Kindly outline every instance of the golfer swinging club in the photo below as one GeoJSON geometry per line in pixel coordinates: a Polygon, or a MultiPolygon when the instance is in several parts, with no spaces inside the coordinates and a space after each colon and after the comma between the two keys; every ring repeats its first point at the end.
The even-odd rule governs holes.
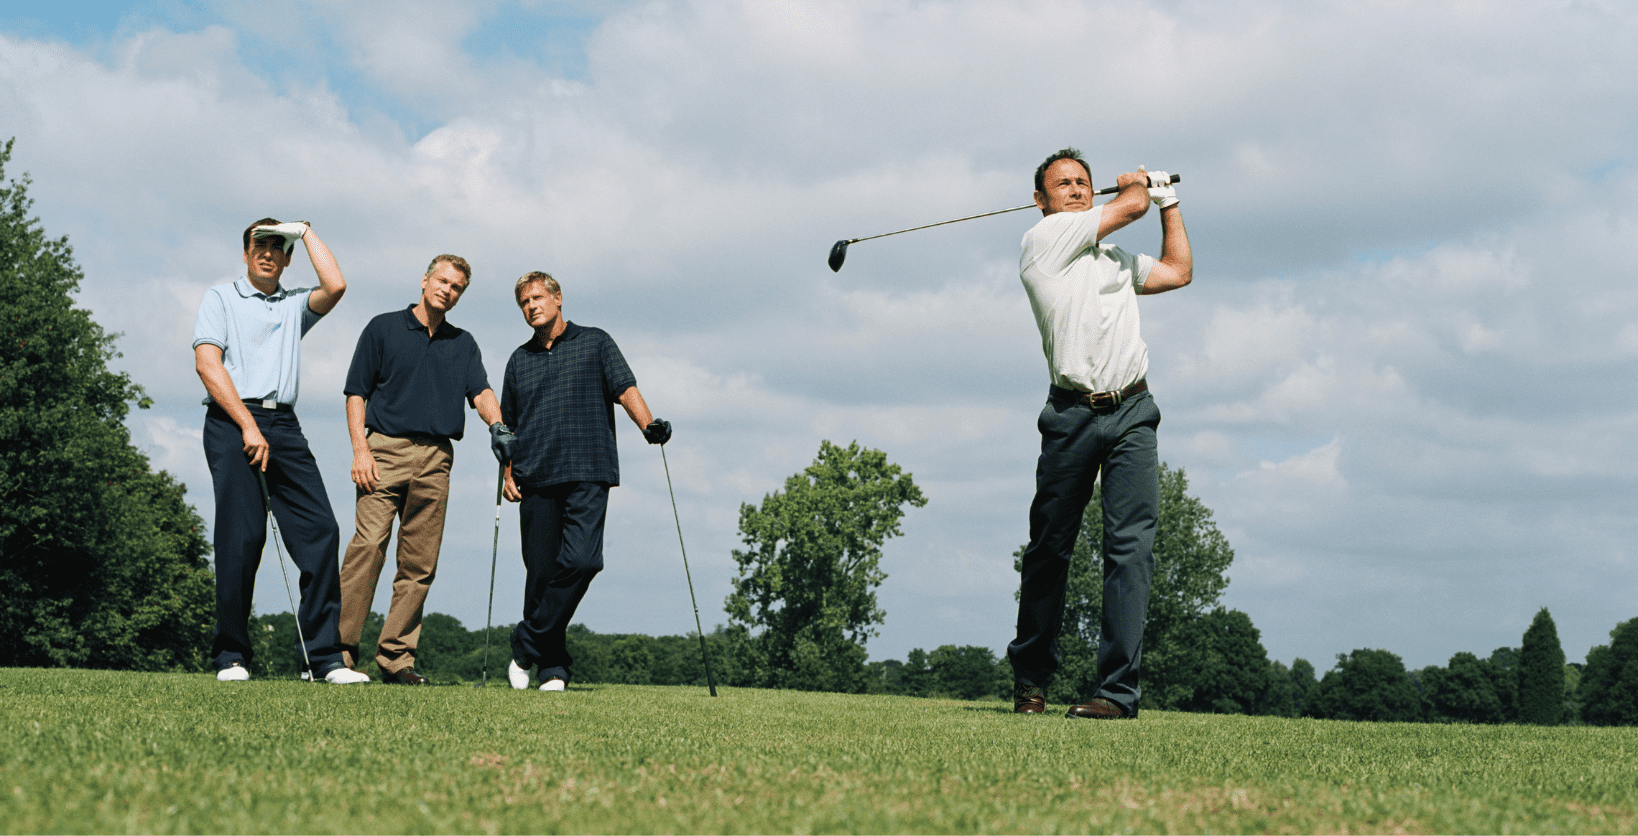
{"type": "Polygon", "coordinates": [[[214,551],[217,620],[210,655],[220,681],[246,681],[253,652],[248,626],[255,576],[266,540],[266,513],[258,472],[264,474],[273,512],[300,575],[301,602],[296,616],[313,676],[337,684],[368,682],[368,677],[345,666],[338,638],[339,582],[337,564],[339,530],[318,469],[294,411],[299,382],[301,338],[342,298],[347,284],[333,255],[306,223],[284,223],[265,217],[242,231],[244,278],[207,289],[197,314],[193,343],[197,372],[207,391],[203,446],[213,480],[215,502],[214,551]],[[279,283],[297,239],[303,243],[320,282],[317,288],[284,288],[279,283]]]}
{"type": "Polygon", "coordinates": [[[1097,478],[1102,475],[1104,532],[1102,621],[1099,633],[1097,691],[1086,703],[1070,707],[1067,717],[1113,719],[1137,716],[1141,646],[1153,568],[1152,550],[1159,507],[1159,464],[1155,435],[1161,417],[1146,384],[1147,352],[1139,332],[1138,294],[1160,293],[1186,286],[1192,279],[1192,257],[1174,188],[1165,172],[1130,171],[1117,177],[1118,195],[1102,207],[1094,207],[1090,170],[1078,151],[1070,147],[1048,157],[1036,170],[1034,199],[1044,216],[1023,238],[1020,271],[1039,328],[1051,379],[1048,400],[1037,421],[1042,438],[1028,544],[1021,559],[1021,587],[1016,637],[1007,648],[1015,676],[1015,713],[1037,714],[1045,711],[1045,690],[1058,666],[1056,643],[1062,624],[1067,581],[1074,544],[1097,478]],[[1162,242],[1159,260],[1101,244],[1102,238],[1144,216],[1151,202],[1160,207],[1162,242]]]}
{"type": "Polygon", "coordinates": [[[512,632],[508,679],[515,690],[529,687],[529,667],[536,666],[541,691],[564,691],[572,662],[565,646],[566,630],[593,577],[603,568],[602,545],[609,489],[619,484],[613,403],[618,402],[651,444],[666,444],[672,433],[668,422],[654,419],[618,346],[604,330],[570,323],[563,317],[561,286],[552,276],[539,271],[526,274],[515,284],[515,299],[535,335],[512,353],[505,370],[501,403],[502,421],[516,432],[503,486],[506,499],[519,503],[523,559],[527,570],[522,620],[512,632]]]}

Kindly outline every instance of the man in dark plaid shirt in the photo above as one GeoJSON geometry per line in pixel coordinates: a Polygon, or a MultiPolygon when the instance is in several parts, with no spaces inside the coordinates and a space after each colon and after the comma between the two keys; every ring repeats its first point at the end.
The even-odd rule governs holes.
{"type": "Polygon", "coordinates": [[[545,272],[530,272],[515,283],[516,301],[535,335],[512,353],[506,368],[501,401],[502,420],[515,434],[503,488],[507,499],[519,503],[522,549],[527,571],[522,622],[513,630],[509,681],[516,690],[529,687],[529,668],[537,665],[541,691],[564,691],[572,661],[565,648],[565,632],[593,577],[603,568],[603,535],[609,489],[619,484],[613,403],[619,403],[651,444],[664,444],[671,436],[670,423],[653,418],[617,345],[605,331],[568,322],[562,315],[562,294],[558,282],[545,272]]]}

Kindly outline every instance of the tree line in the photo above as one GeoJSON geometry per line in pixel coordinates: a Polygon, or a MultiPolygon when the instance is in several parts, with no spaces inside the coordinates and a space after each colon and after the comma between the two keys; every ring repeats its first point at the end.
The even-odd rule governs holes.
{"type": "MultiPolygon", "coordinates": [[[[115,343],[72,299],[83,277],[66,238],[52,239],[29,213],[28,177],[5,179],[13,143],[0,147],[0,634],[0,665],[67,666],[155,670],[203,670],[211,628],[212,580],[204,524],[170,474],[153,471],[123,423],[131,408],[152,403],[130,376],[108,370],[115,343]]],[[[1162,465],[1156,568],[1144,638],[1144,706],[1160,709],[1372,720],[1638,724],[1638,619],[1621,623],[1581,666],[1566,665],[1548,612],[1541,611],[1518,649],[1500,648],[1485,658],[1459,652],[1444,666],[1410,671],[1388,650],[1363,649],[1342,655],[1322,678],[1300,657],[1289,666],[1269,660],[1248,614],[1219,605],[1234,554],[1203,503],[1188,494],[1185,472],[1162,465]]],[[[880,451],[823,441],[814,462],[756,505],[742,504],[733,591],[724,603],[729,622],[706,636],[718,682],[739,686],[973,698],[1006,694],[1012,672],[988,647],[948,645],[911,651],[905,660],[868,661],[865,645],[886,617],[877,600],[883,544],[899,534],[904,510],[927,503],[913,479],[880,451]]],[[[577,624],[568,637],[579,681],[651,684],[705,684],[697,636],[602,635],[577,624]]],[[[1060,648],[1063,664],[1047,695],[1052,702],[1077,702],[1095,689],[1097,633],[1101,619],[1102,493],[1095,493],[1076,545],[1060,648]]],[[[426,616],[418,665],[438,681],[471,682],[483,677],[485,637],[445,614],[426,616]]],[[[287,613],[257,617],[260,673],[294,672],[297,654],[293,618],[287,613]]],[[[488,636],[491,672],[505,667],[508,628],[494,628],[488,636]]],[[[373,615],[362,646],[372,646],[380,617],[373,615]]]]}

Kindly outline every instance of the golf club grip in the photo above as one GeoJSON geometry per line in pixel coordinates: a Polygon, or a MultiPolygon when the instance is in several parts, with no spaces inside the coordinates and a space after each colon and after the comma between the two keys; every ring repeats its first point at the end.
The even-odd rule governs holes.
{"type": "MultiPolygon", "coordinates": [[[[1120,191],[1122,187],[1116,186],[1111,186],[1097,191],[1095,194],[1099,196],[1114,194],[1120,191]]],[[[1174,173],[1170,175],[1169,184],[1175,184],[1181,181],[1181,175],[1174,173]]]]}

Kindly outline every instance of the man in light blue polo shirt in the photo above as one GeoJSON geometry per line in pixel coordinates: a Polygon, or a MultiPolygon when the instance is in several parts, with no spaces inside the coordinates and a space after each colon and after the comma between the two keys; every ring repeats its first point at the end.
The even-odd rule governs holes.
{"type": "Polygon", "coordinates": [[[368,677],[344,665],[338,635],[339,591],[338,565],[339,531],[320,474],[293,410],[299,388],[300,342],[305,333],[336,305],[347,287],[335,258],[308,225],[263,218],[242,233],[246,273],[237,281],[212,287],[204,295],[196,320],[193,344],[197,371],[207,391],[203,445],[213,479],[215,498],[214,552],[218,619],[210,653],[220,681],[245,681],[253,653],[248,626],[255,576],[266,540],[266,521],[258,471],[265,476],[273,511],[292,558],[300,570],[301,603],[296,614],[314,677],[338,684],[368,681],[368,677]],[[315,288],[284,288],[279,282],[297,239],[303,242],[321,284],[315,288]]]}

